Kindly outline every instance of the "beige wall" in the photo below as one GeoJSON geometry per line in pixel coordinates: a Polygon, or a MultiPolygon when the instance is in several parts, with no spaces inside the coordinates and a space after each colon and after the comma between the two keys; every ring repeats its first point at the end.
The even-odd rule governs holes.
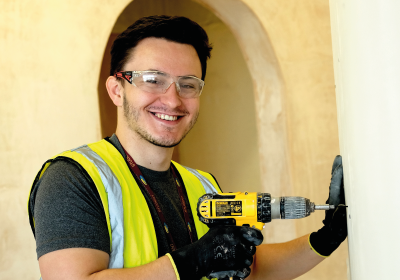
{"type": "MultiPolygon", "coordinates": [[[[190,156],[191,147],[182,145],[180,155],[183,162],[189,162],[189,158],[196,158],[198,167],[214,173],[223,185],[245,186],[249,181],[243,175],[233,184],[228,172],[237,173],[238,163],[232,163],[232,155],[237,154],[251,166],[244,174],[260,174],[250,184],[260,184],[260,190],[305,196],[317,202],[324,202],[328,194],[331,160],[339,153],[337,132],[328,0],[256,0],[198,1],[214,13],[193,13],[192,19],[202,21],[215,43],[215,51],[206,82],[207,87],[202,100],[202,109],[207,109],[207,115],[202,111],[198,126],[186,140],[196,142],[198,136],[204,137],[204,131],[210,131],[217,138],[198,144],[203,146],[202,154],[212,153],[218,160],[208,162],[206,157],[190,156]],[[246,75],[244,83],[232,88],[236,97],[225,101],[231,91],[214,88],[211,77],[223,69],[225,64],[229,67],[235,77],[246,75]],[[217,125],[222,124],[241,128],[226,135],[217,125]],[[248,113],[245,117],[235,116],[233,126],[229,115],[233,111],[241,112],[238,107],[248,113]],[[250,78],[253,84],[254,104],[250,102],[250,78]],[[223,58],[237,54],[237,60],[223,58]],[[266,62],[258,66],[257,57],[266,62]],[[246,29],[249,24],[256,27],[261,29],[246,29]],[[260,45],[251,43],[260,38],[260,45]],[[220,148],[216,143],[228,143],[220,148]],[[229,45],[229,52],[221,51],[229,45]],[[280,108],[272,116],[273,108],[280,108]],[[260,80],[269,81],[265,85],[260,80]],[[228,29],[233,33],[236,43],[228,29]],[[220,98],[225,97],[222,105],[220,98]],[[245,71],[236,71],[236,67],[245,71]]],[[[35,247],[25,211],[27,193],[37,170],[48,157],[66,149],[97,140],[101,135],[97,93],[97,86],[104,49],[117,17],[131,1],[46,1],[42,0],[28,1],[0,1],[0,74],[1,90],[0,119],[2,134],[0,141],[1,171],[0,192],[0,238],[0,279],[37,279],[39,275],[35,258],[35,247]]],[[[301,279],[346,279],[346,249],[344,245],[337,253],[301,279]]],[[[295,227],[288,227],[285,221],[270,224],[272,241],[278,233],[298,236],[319,228],[324,215],[320,213],[294,223],[295,227]]],[[[147,8],[140,7],[141,13],[148,13],[147,8]]],[[[168,6],[162,6],[167,11],[172,12],[168,6]]],[[[177,4],[178,13],[184,13],[177,4]]]]}
{"type": "Polygon", "coordinates": [[[0,238],[0,280],[25,279],[29,280],[40,278],[36,259],[34,238],[30,229],[26,209],[26,203],[30,185],[44,161],[53,155],[72,147],[97,140],[100,136],[100,128],[97,100],[97,85],[101,60],[106,42],[118,14],[129,1],[18,1],[0,1],[0,83],[1,87],[0,120],[1,125],[0,150],[0,238]]]}

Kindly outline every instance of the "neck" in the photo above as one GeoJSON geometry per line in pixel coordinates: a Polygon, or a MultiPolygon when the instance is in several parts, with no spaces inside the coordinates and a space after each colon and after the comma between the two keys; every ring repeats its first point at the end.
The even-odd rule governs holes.
{"type": "Polygon", "coordinates": [[[126,132],[122,131],[117,128],[116,134],[121,144],[138,165],[142,166],[155,171],[165,171],[169,169],[172,156],[174,148],[170,148],[160,147],[153,144],[142,138],[135,133],[130,131],[126,132]]]}

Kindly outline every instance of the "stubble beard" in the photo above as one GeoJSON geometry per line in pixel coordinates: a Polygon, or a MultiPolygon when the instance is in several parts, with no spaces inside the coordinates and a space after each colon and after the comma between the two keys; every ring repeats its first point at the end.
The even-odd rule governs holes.
{"type": "MultiPolygon", "coordinates": [[[[141,138],[155,145],[160,147],[171,148],[177,146],[186,136],[195,124],[198,118],[199,112],[197,112],[193,119],[190,122],[183,135],[179,140],[175,141],[174,139],[170,139],[163,137],[156,138],[147,131],[142,127],[138,124],[140,113],[134,106],[130,105],[124,94],[123,99],[123,107],[124,115],[128,124],[129,128],[137,134],[141,138]]],[[[167,131],[173,129],[171,128],[165,127],[167,131]]]]}

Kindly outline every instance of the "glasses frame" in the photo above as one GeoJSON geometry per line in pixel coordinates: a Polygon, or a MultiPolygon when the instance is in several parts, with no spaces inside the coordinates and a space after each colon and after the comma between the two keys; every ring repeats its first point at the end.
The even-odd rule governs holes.
{"type": "MultiPolygon", "coordinates": [[[[199,77],[188,75],[190,76],[171,76],[170,74],[160,71],[148,70],[145,70],[141,71],[120,71],[115,73],[113,77],[120,78],[121,78],[127,81],[136,87],[138,86],[133,82],[133,76],[136,74],[140,74],[138,75],[149,73],[154,73],[163,74],[169,77],[173,78],[173,81],[175,84],[180,97],[185,98],[195,98],[200,97],[201,94],[203,90],[205,83],[203,80],[198,78],[199,77]],[[194,97],[185,97],[181,95],[181,90],[179,85],[178,82],[180,78],[186,78],[184,77],[193,78],[200,81],[201,88],[199,93],[198,96],[194,97]]],[[[164,93],[166,92],[172,83],[165,89],[164,93]]]]}

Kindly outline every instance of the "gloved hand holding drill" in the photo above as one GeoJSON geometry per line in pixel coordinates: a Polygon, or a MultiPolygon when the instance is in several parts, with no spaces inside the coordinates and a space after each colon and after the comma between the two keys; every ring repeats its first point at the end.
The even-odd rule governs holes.
{"type": "Polygon", "coordinates": [[[256,246],[261,244],[263,240],[263,236],[260,230],[248,227],[226,226],[216,226],[211,228],[206,234],[197,241],[190,245],[181,248],[171,253],[170,254],[178,271],[181,280],[192,279],[199,279],[205,276],[209,278],[216,278],[221,279],[225,277],[231,277],[235,276],[245,279],[250,273],[250,266],[253,261],[253,256],[256,250],[256,246]]]}
{"type": "Polygon", "coordinates": [[[324,257],[328,256],[339,247],[339,245],[347,238],[347,225],[346,214],[345,199],[343,177],[343,173],[342,160],[341,156],[336,156],[332,168],[332,172],[331,183],[329,189],[329,196],[326,203],[335,206],[335,209],[327,210],[323,222],[324,225],[319,231],[311,233],[309,241],[312,248],[315,252],[324,257]]]}

